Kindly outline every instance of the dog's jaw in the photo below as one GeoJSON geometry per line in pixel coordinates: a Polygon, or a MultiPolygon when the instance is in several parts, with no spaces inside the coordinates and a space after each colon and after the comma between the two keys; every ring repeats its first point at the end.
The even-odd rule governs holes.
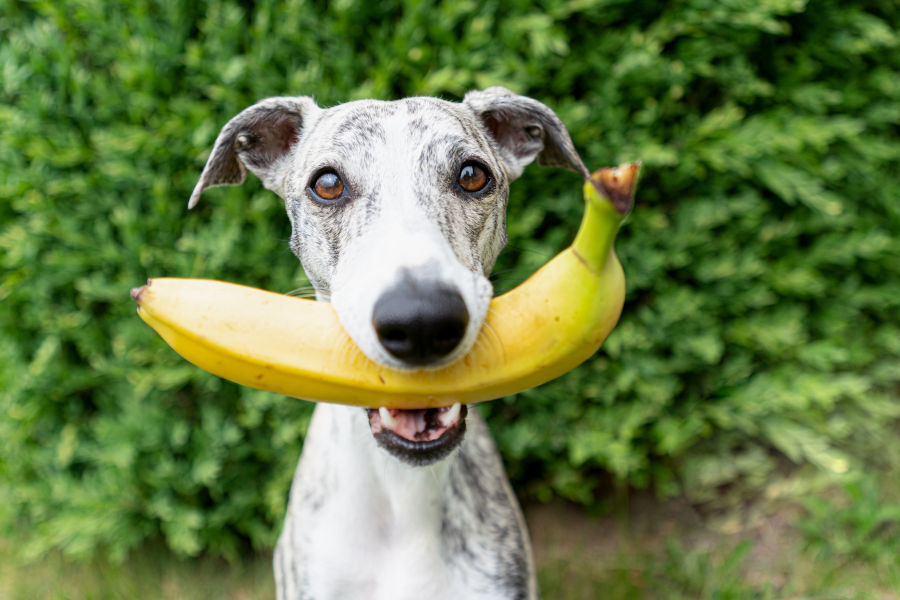
{"type": "Polygon", "coordinates": [[[371,431],[378,445],[399,460],[413,466],[425,466],[430,465],[447,457],[459,446],[465,433],[466,424],[467,406],[458,403],[450,407],[438,409],[404,410],[382,408],[378,409],[367,409],[367,415],[371,431]]]}

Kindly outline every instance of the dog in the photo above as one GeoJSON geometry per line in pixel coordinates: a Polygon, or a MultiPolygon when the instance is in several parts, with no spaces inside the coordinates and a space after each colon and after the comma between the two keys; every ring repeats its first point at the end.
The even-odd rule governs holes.
{"type": "MultiPolygon", "coordinates": [[[[529,163],[569,168],[586,178],[590,176],[559,117],[543,103],[499,87],[467,93],[460,103],[422,96],[393,101],[360,100],[322,109],[309,97],[270,97],[240,112],[223,127],[188,204],[192,208],[208,187],[242,184],[249,170],[282,199],[292,226],[290,248],[299,259],[320,301],[331,302],[350,337],[371,360],[400,369],[431,368],[452,363],[471,349],[487,314],[493,291],[488,276],[506,239],[506,213],[509,185],[529,163]]],[[[315,408],[291,488],[286,517],[273,560],[278,600],[377,599],[530,600],[538,597],[532,550],[523,516],[487,427],[476,411],[458,404],[444,409],[394,410],[320,404],[315,408]]]]}

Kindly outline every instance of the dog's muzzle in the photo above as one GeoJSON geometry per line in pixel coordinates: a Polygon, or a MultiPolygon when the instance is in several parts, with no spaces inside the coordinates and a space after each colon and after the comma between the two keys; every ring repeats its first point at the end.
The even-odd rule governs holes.
{"type": "Polygon", "coordinates": [[[469,320],[469,314],[461,294],[454,288],[431,281],[417,281],[411,277],[405,277],[400,282],[384,292],[374,305],[372,323],[379,342],[389,354],[411,367],[434,365],[453,352],[464,337],[469,320]]]}
{"type": "Polygon", "coordinates": [[[450,407],[414,410],[392,409],[367,409],[370,427],[377,443],[391,454],[409,464],[418,466],[430,464],[444,458],[462,441],[465,431],[465,418],[467,414],[467,406],[457,403],[450,407]]]}

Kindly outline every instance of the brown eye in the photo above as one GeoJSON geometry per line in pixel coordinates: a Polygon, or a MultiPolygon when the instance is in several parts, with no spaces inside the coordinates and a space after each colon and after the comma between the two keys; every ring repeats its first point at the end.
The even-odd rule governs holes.
{"type": "Polygon", "coordinates": [[[330,201],[339,199],[342,195],[344,191],[344,185],[339,176],[334,171],[325,171],[318,175],[311,187],[313,191],[321,200],[330,201]]]}
{"type": "Polygon", "coordinates": [[[484,168],[480,165],[474,162],[470,162],[463,165],[459,173],[458,179],[458,183],[463,190],[472,193],[480,191],[485,188],[488,182],[488,176],[484,168]]]}

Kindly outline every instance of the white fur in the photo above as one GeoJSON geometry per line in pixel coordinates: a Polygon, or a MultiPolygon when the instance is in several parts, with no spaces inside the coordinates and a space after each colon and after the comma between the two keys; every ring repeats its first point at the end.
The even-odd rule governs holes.
{"type": "Polygon", "coordinates": [[[470,316],[464,337],[458,346],[440,364],[448,364],[468,352],[478,335],[487,312],[492,295],[492,286],[484,275],[467,270],[457,260],[446,242],[434,226],[429,223],[414,202],[399,194],[393,198],[397,202],[391,209],[385,210],[363,236],[354,240],[338,264],[332,284],[331,301],[345,329],[364,353],[376,362],[401,368],[406,366],[387,352],[379,342],[372,326],[373,309],[380,295],[399,282],[405,272],[421,279],[445,284],[460,292],[470,316]]]}
{"type": "Polygon", "coordinates": [[[323,507],[313,510],[305,495],[292,493],[284,528],[275,559],[276,582],[280,591],[284,585],[285,598],[304,598],[285,580],[280,579],[279,561],[286,555],[303,558],[306,592],[310,598],[323,599],[370,600],[504,600],[509,596],[500,595],[477,573],[459,569],[449,561],[443,543],[441,527],[452,456],[428,467],[413,467],[400,462],[376,447],[363,412],[357,408],[323,404],[317,406],[294,482],[295,490],[307,485],[325,486],[327,496],[323,507]],[[330,465],[329,473],[319,473],[314,465],[330,465]]]}
{"type": "MultiPolygon", "coordinates": [[[[492,293],[487,277],[505,241],[505,213],[509,182],[536,158],[546,165],[564,166],[589,177],[562,123],[547,106],[499,87],[467,94],[462,104],[427,98],[411,98],[395,102],[357,101],[322,110],[308,97],[271,97],[241,112],[222,129],[188,205],[193,206],[207,187],[241,184],[250,170],[282,198],[293,227],[291,243],[320,299],[332,302],[347,333],[371,359],[387,365],[403,366],[379,344],[371,321],[376,300],[405,276],[454,288],[462,297],[470,318],[461,343],[443,362],[454,361],[470,349],[485,319],[492,293]],[[336,170],[351,194],[347,203],[318,202],[310,190],[311,182],[323,167],[336,170]],[[474,159],[494,176],[483,194],[468,194],[455,184],[461,166],[474,159]]],[[[428,466],[410,466],[377,446],[363,409],[321,404],[315,410],[293,482],[284,526],[274,557],[278,600],[533,600],[538,597],[533,560],[524,520],[486,426],[473,410],[468,414],[466,437],[449,455],[428,466]]]]}

